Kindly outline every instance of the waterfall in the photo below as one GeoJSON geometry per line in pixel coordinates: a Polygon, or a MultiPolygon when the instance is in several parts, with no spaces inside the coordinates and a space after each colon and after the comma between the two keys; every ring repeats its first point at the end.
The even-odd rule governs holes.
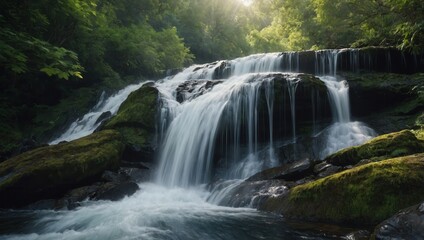
{"type": "Polygon", "coordinates": [[[285,52],[283,53],[282,54],[282,65],[283,71],[290,72],[299,72],[300,65],[299,63],[300,59],[299,56],[299,52],[285,52]]]}
{"type": "MultiPolygon", "coordinates": [[[[302,60],[298,52],[259,54],[237,59],[191,66],[176,74],[153,83],[161,97],[157,132],[160,145],[155,183],[139,183],[142,190],[120,201],[82,201],[80,207],[72,211],[36,211],[22,220],[25,224],[22,230],[10,231],[5,238],[22,239],[188,239],[320,239],[301,231],[293,231],[285,225],[282,218],[250,209],[269,196],[279,196],[289,190],[278,181],[245,182],[246,178],[262,170],[279,164],[280,141],[293,143],[294,149],[299,143],[296,128],[303,126],[296,122],[302,120],[302,115],[296,116],[296,99],[300,102],[299,74],[281,72],[299,72],[302,60]],[[228,158],[215,160],[217,140],[226,147],[223,153],[228,158]],[[223,203],[249,207],[251,208],[235,208],[216,206],[223,203]],[[213,164],[222,164],[225,173],[220,174],[213,164]],[[211,183],[209,192],[203,183],[211,183]],[[275,113],[283,108],[282,117],[275,113]],[[292,131],[286,131],[286,125],[292,131]],[[221,178],[218,182],[213,177],[221,178]]],[[[346,81],[338,81],[335,75],[341,59],[338,51],[316,52],[316,73],[329,76],[322,76],[321,80],[327,85],[334,122],[331,126],[320,132],[317,137],[323,143],[321,157],[331,154],[341,148],[361,143],[376,133],[359,122],[351,122],[349,107],[348,85],[346,81]]],[[[141,87],[143,83],[129,86],[109,98],[103,96],[92,110],[51,143],[74,139],[91,133],[100,124],[96,121],[103,113],[109,111],[111,115],[115,115],[121,104],[131,92],[141,87]]],[[[312,107],[313,120],[318,115],[312,107]]],[[[15,225],[19,217],[10,221],[15,225]]],[[[15,214],[26,214],[20,210],[15,214]]],[[[357,61],[357,55],[350,55],[357,61]]]]}
{"type": "Polygon", "coordinates": [[[107,114],[111,116],[115,115],[118,111],[121,104],[126,100],[130,93],[138,89],[142,86],[149,82],[144,82],[142,83],[130,85],[109,97],[105,99],[105,93],[103,92],[99,100],[95,106],[86,114],[82,117],[73,122],[60,136],[52,140],[51,140],[49,144],[57,144],[63,141],[71,141],[88,135],[94,132],[95,129],[102,123],[104,119],[100,119],[103,114],[107,114]]]}
{"type": "Polygon", "coordinates": [[[277,165],[276,159],[274,151],[274,144],[273,133],[274,129],[273,125],[274,107],[274,81],[271,80],[273,79],[268,79],[264,81],[265,93],[266,100],[267,104],[268,116],[269,123],[268,121],[269,127],[269,159],[270,165],[274,166],[277,165]]]}
{"type": "Polygon", "coordinates": [[[349,92],[349,86],[346,80],[341,81],[337,81],[337,78],[332,76],[323,76],[319,78],[324,82],[327,87],[330,103],[333,115],[333,119],[337,122],[350,122],[350,115],[349,92]]]}
{"type": "Polygon", "coordinates": [[[293,142],[297,141],[296,140],[296,108],[295,110],[296,102],[296,91],[299,81],[298,79],[289,79],[288,84],[288,89],[290,102],[290,106],[292,122],[293,138],[293,142]]]}
{"type": "Polygon", "coordinates": [[[252,162],[256,161],[256,154],[258,150],[257,138],[258,124],[257,105],[259,94],[259,89],[266,78],[259,74],[245,74],[240,76],[235,76],[216,86],[209,92],[190,101],[184,102],[179,106],[178,114],[173,120],[169,127],[164,140],[163,148],[161,149],[158,181],[166,185],[177,186],[187,186],[203,183],[210,179],[210,175],[216,135],[221,122],[226,122],[230,123],[233,130],[235,144],[238,145],[241,128],[241,118],[246,118],[247,123],[248,153],[247,162],[252,162]]]}
{"type": "Polygon", "coordinates": [[[239,76],[243,74],[250,73],[271,72],[280,71],[281,67],[282,53],[271,53],[269,54],[258,54],[247,56],[248,57],[238,58],[228,62],[231,67],[231,76],[239,76]]]}
{"type": "MultiPolygon", "coordinates": [[[[269,119],[271,126],[273,117],[273,87],[270,83],[271,79],[266,77],[266,73],[280,71],[281,67],[281,54],[274,53],[270,54],[257,54],[224,62],[224,61],[189,68],[178,74],[157,84],[158,89],[161,93],[164,104],[161,110],[161,120],[168,122],[159,124],[167,129],[161,131],[163,135],[163,144],[160,151],[157,181],[163,184],[171,186],[187,186],[203,183],[210,179],[215,140],[219,128],[226,123],[231,130],[234,147],[233,157],[245,159],[238,165],[234,167],[231,176],[245,177],[257,171],[259,162],[256,155],[258,151],[258,111],[257,107],[260,94],[259,90],[263,85],[266,93],[269,119]],[[176,102],[176,89],[194,76],[197,81],[214,79],[217,69],[227,68],[229,78],[205,92],[199,93],[200,85],[191,90],[191,97],[181,103],[176,102]],[[247,157],[239,156],[240,135],[247,135],[247,157]],[[242,129],[242,124],[246,124],[246,129],[242,129]],[[254,73],[264,73],[263,75],[254,73]],[[242,122],[243,118],[247,122],[242,122]]],[[[272,147],[270,147],[270,160],[271,156],[272,147]]],[[[202,82],[202,87],[207,82],[202,82]]]]}
{"type": "MultiPolygon", "coordinates": [[[[322,159],[335,152],[344,148],[361,144],[377,135],[375,131],[361,122],[351,122],[350,106],[349,99],[349,86],[347,80],[339,80],[337,76],[337,69],[339,65],[338,58],[339,54],[345,50],[325,50],[316,52],[316,68],[317,74],[321,74],[320,79],[324,82],[327,87],[329,100],[333,116],[334,123],[319,134],[323,140],[324,144],[321,148],[320,157],[322,159]]],[[[358,58],[355,51],[351,51],[351,61],[356,62],[358,58]]],[[[357,65],[356,63],[351,65],[355,69],[357,65]]]]}

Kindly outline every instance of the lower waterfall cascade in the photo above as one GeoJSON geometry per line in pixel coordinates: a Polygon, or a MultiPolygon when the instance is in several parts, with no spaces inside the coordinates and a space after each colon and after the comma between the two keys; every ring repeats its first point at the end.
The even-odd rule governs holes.
{"type": "MultiPolygon", "coordinates": [[[[139,183],[141,190],[133,195],[117,202],[101,201],[84,201],[76,210],[13,211],[7,212],[14,217],[8,222],[11,226],[18,221],[24,221],[18,233],[0,229],[0,239],[260,239],[331,239],[332,237],[310,232],[300,232],[287,226],[282,217],[257,211],[253,203],[262,192],[255,196],[246,204],[237,208],[229,206],[220,206],[227,193],[247,178],[265,169],[278,166],[288,161],[278,151],[279,147],[292,146],[294,158],[301,157],[295,154],[302,149],[297,145],[303,130],[299,125],[300,113],[309,117],[308,122],[315,130],[317,105],[314,92],[303,87],[299,54],[295,52],[283,53],[257,54],[228,61],[220,61],[209,64],[191,66],[176,74],[154,82],[148,81],[159,91],[161,104],[157,126],[158,138],[160,142],[155,173],[151,182],[139,183]],[[298,108],[299,101],[307,102],[300,97],[307,92],[310,113],[300,112],[298,108]]],[[[323,119],[317,131],[309,132],[307,136],[319,141],[317,156],[321,159],[343,148],[358,145],[377,135],[375,131],[363,123],[351,120],[349,105],[349,82],[337,79],[338,51],[316,52],[316,75],[325,84],[333,120],[323,119]]],[[[142,87],[144,83],[129,86],[109,98],[102,97],[94,108],[83,117],[75,122],[59,137],[51,141],[51,144],[73,140],[91,133],[102,123],[97,121],[101,114],[108,111],[113,115],[117,113],[120,105],[132,92],[142,87]]],[[[279,194],[287,190],[285,186],[270,186],[265,194],[279,194]]]]}

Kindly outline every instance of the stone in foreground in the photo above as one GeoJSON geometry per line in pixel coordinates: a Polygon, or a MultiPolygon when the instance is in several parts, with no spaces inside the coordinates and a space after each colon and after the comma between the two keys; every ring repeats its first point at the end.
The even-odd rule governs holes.
{"type": "Polygon", "coordinates": [[[5,161],[0,164],[0,208],[18,207],[41,199],[54,198],[59,197],[67,191],[75,187],[81,186],[99,178],[104,171],[110,169],[117,169],[120,163],[123,147],[120,134],[112,130],[108,130],[99,132],[78,140],[62,144],[44,147],[31,151],[25,153],[5,161]]]}

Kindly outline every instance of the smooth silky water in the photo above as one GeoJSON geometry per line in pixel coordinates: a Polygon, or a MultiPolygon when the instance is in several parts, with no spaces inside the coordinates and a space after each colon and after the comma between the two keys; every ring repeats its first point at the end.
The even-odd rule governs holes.
{"type": "MultiPolygon", "coordinates": [[[[201,90],[204,85],[199,84],[191,95],[184,96],[188,99],[180,104],[176,99],[176,87],[188,80],[212,80],[214,71],[224,63],[223,61],[210,64],[192,66],[173,77],[167,78],[154,83],[161,94],[162,102],[161,117],[158,126],[158,139],[162,142],[158,162],[156,177],[151,183],[139,183],[140,190],[132,196],[116,202],[104,201],[85,201],[76,210],[26,210],[18,211],[4,210],[0,211],[0,239],[176,239],[329,239],[341,236],[327,236],[322,233],[293,229],[281,216],[262,212],[246,207],[237,208],[218,205],[226,194],[248,177],[263,169],[278,165],[274,152],[273,125],[273,116],[274,100],[273,82],[267,77],[268,73],[286,71],[295,72],[299,70],[297,53],[258,54],[225,62],[229,77],[219,84],[197,96],[196,92],[201,90]],[[215,186],[215,190],[211,193],[205,183],[210,182],[214,143],[220,122],[224,119],[232,130],[235,162],[229,166],[225,175],[226,180],[215,186]],[[268,147],[258,145],[258,122],[257,107],[260,87],[264,87],[270,128],[268,147]],[[247,150],[239,154],[240,137],[241,131],[247,131],[247,150]],[[247,119],[248,129],[241,129],[240,117],[247,119]],[[262,156],[269,160],[264,162],[262,156]]],[[[130,86],[108,99],[101,99],[95,108],[85,116],[71,125],[68,130],[51,143],[75,139],[92,132],[96,127],[96,119],[103,111],[109,111],[114,115],[118,110],[119,106],[131,92],[143,85],[139,84],[130,86]]],[[[337,102],[341,99],[331,103],[334,108],[340,107],[340,113],[336,110],[334,124],[327,129],[325,135],[328,143],[344,141],[339,139],[330,140],[339,135],[357,134],[353,130],[361,128],[350,121],[349,110],[337,102]],[[337,130],[341,124],[349,124],[353,127],[337,130]]],[[[296,79],[287,79],[292,117],[293,142],[296,138],[295,123],[295,98],[297,83],[296,79]]],[[[348,92],[331,79],[322,77],[332,95],[331,85],[335,85],[336,92],[348,92]]],[[[329,155],[341,146],[326,146],[321,155],[329,155]]],[[[356,141],[346,140],[343,146],[358,144],[369,138],[367,136],[356,141]]],[[[276,193],[280,190],[275,188],[276,193]]]]}

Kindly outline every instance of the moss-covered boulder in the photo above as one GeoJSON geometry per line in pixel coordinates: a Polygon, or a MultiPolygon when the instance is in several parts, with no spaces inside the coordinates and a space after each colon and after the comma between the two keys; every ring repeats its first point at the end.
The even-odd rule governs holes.
{"type": "Polygon", "coordinates": [[[96,133],[81,139],[66,143],[36,149],[17,156],[0,163],[0,208],[16,207],[44,198],[54,198],[59,196],[74,187],[77,187],[90,182],[99,178],[104,171],[108,169],[115,169],[119,167],[123,147],[120,134],[112,130],[107,130],[96,133]]]}
{"type": "Polygon", "coordinates": [[[382,135],[372,139],[361,145],[348,148],[339,151],[329,156],[325,159],[327,162],[337,166],[342,166],[353,165],[364,159],[378,160],[396,157],[409,155],[411,154],[424,152],[424,141],[420,140],[409,130],[403,130],[403,131],[382,135]]]}
{"type": "Polygon", "coordinates": [[[287,218],[300,219],[338,223],[347,223],[363,225],[376,224],[389,217],[401,209],[418,203],[424,199],[424,160],[424,153],[413,155],[366,164],[361,166],[292,188],[288,194],[269,198],[260,209],[281,213],[287,218]]]}
{"type": "Polygon", "coordinates": [[[124,153],[124,159],[128,161],[144,161],[152,159],[156,145],[155,139],[156,129],[156,122],[159,105],[159,92],[155,87],[148,85],[144,85],[144,86],[130,94],[126,101],[120,106],[118,113],[105,124],[101,129],[115,129],[121,133],[127,146],[124,153]]]}

